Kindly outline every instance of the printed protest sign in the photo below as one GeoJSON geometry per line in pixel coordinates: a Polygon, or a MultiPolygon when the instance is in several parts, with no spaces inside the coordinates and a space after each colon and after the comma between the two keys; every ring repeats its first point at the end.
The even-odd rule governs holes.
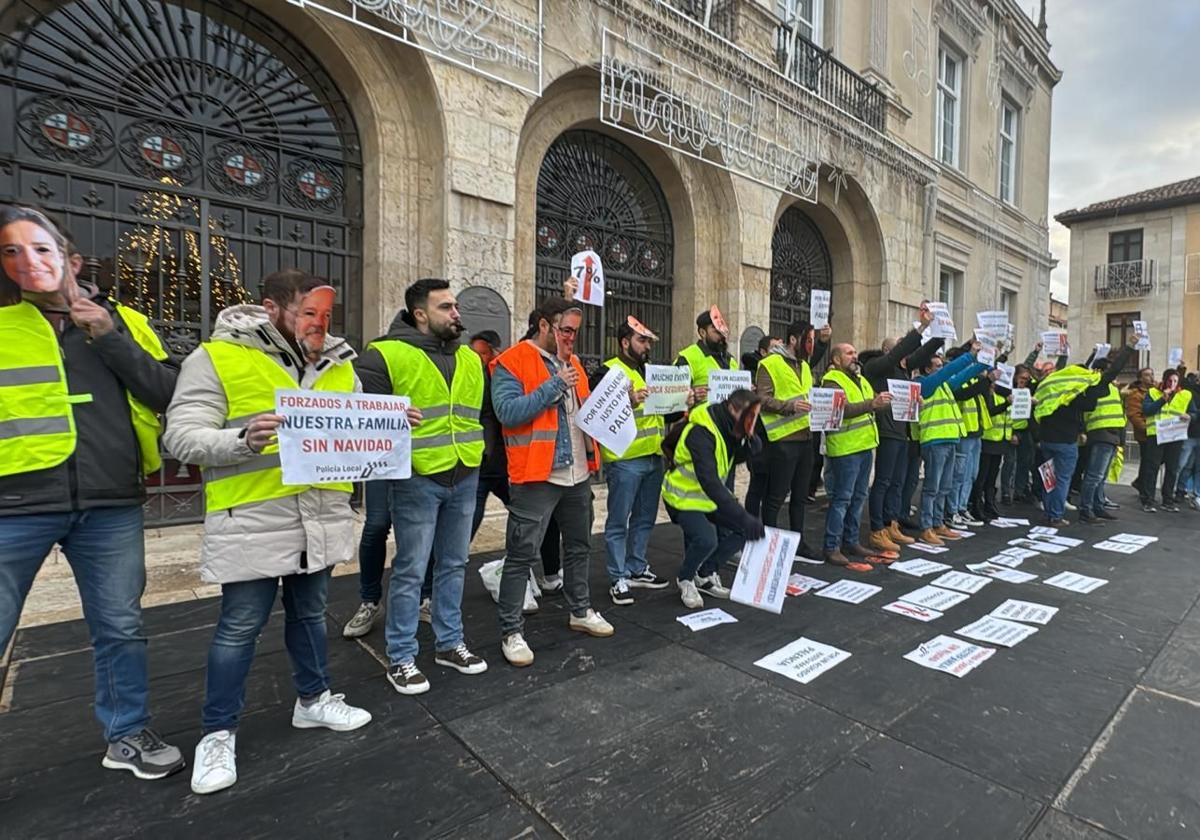
{"type": "Polygon", "coordinates": [[[909,575],[920,577],[930,574],[951,569],[949,565],[925,559],[914,559],[905,561],[896,561],[886,568],[892,571],[899,571],[909,575]]]}
{"type": "Polygon", "coordinates": [[[980,332],[985,332],[994,336],[998,334],[1002,339],[1006,334],[1008,326],[1008,313],[1002,310],[991,310],[977,313],[976,318],[980,332]]]}
{"type": "Polygon", "coordinates": [[[1096,343],[1094,350],[1093,360],[1096,361],[1107,358],[1111,351],[1111,345],[1107,343],[1096,343]]]}
{"type": "Polygon", "coordinates": [[[1011,393],[1011,399],[1010,416],[1012,420],[1026,420],[1031,418],[1032,414],[1032,398],[1030,389],[1026,388],[1014,388],[1011,393]]]}
{"type": "Polygon", "coordinates": [[[740,389],[752,390],[751,373],[747,370],[717,370],[709,370],[707,384],[708,391],[706,400],[710,403],[716,403],[725,400],[734,391],[740,389]]]}
{"type": "Polygon", "coordinates": [[[756,661],[755,665],[806,685],[818,676],[851,656],[849,652],[802,637],[756,661]]]}
{"type": "Polygon", "coordinates": [[[687,399],[690,388],[690,369],[685,366],[656,365],[648,364],[645,368],[645,378],[647,393],[643,406],[643,412],[647,415],[662,415],[682,412],[686,410],[687,399]]]}
{"type": "Polygon", "coordinates": [[[919,411],[921,396],[921,386],[919,382],[912,382],[905,380],[887,379],[889,392],[892,397],[891,410],[893,419],[902,422],[919,422],[919,411]]]}
{"type": "Polygon", "coordinates": [[[1183,347],[1173,347],[1169,349],[1167,365],[1168,368],[1178,368],[1183,362],[1183,347]]]}
{"type": "Polygon", "coordinates": [[[926,622],[942,617],[942,612],[900,600],[884,605],[883,610],[901,615],[921,621],[926,622]]]}
{"type": "Polygon", "coordinates": [[[1037,580],[1037,576],[1029,573],[1019,571],[1013,568],[1009,568],[1004,564],[997,565],[989,562],[966,564],[966,568],[975,573],[1010,583],[1019,584],[1031,582],[1037,580]]]}
{"type": "Polygon", "coordinates": [[[605,287],[604,274],[601,259],[595,251],[585,250],[572,255],[571,273],[577,285],[576,300],[593,306],[604,307],[605,287]]]}
{"type": "Polygon", "coordinates": [[[1040,333],[1043,346],[1042,351],[1046,357],[1053,357],[1065,355],[1069,355],[1069,348],[1068,344],[1067,333],[1055,330],[1040,333]]]}
{"type": "Polygon", "coordinates": [[[810,427],[813,432],[835,431],[841,428],[846,402],[845,392],[838,389],[823,388],[813,387],[809,393],[809,401],[811,406],[810,419],[810,427]]]}
{"type": "Polygon", "coordinates": [[[411,429],[406,412],[410,400],[404,396],[324,392],[277,389],[275,412],[284,418],[278,430],[279,457],[285,486],[381,479],[402,479],[411,477],[411,429]]]}
{"type": "Polygon", "coordinates": [[[1041,625],[1046,625],[1059,610],[1059,608],[1021,600],[1009,599],[992,611],[991,615],[999,618],[1041,625]]]}
{"type": "Polygon", "coordinates": [[[847,579],[843,579],[816,592],[815,595],[854,604],[861,603],[882,590],[882,587],[871,584],[863,583],[847,579]]]}
{"type": "Polygon", "coordinates": [[[636,438],[636,428],[629,393],[631,382],[621,367],[611,367],[580,409],[576,417],[576,425],[584,432],[594,438],[602,445],[620,457],[636,438]]]}
{"type": "Polygon", "coordinates": [[[824,290],[811,290],[810,295],[810,321],[815,329],[819,330],[829,325],[829,318],[831,302],[831,292],[824,290]]]}
{"type": "Polygon", "coordinates": [[[905,659],[925,667],[961,678],[994,654],[995,649],[969,643],[944,635],[940,635],[920,645],[916,650],[904,655],[905,659]]]}
{"type": "Polygon", "coordinates": [[[1189,419],[1187,415],[1163,418],[1157,421],[1157,443],[1162,444],[1171,443],[1186,440],[1188,435],[1189,419]]]}
{"type": "Polygon", "coordinates": [[[828,585],[827,581],[800,574],[793,574],[788,577],[786,593],[790,596],[797,596],[823,588],[828,585]]]}
{"type": "Polygon", "coordinates": [[[1147,322],[1140,320],[1134,320],[1132,323],[1135,336],[1139,339],[1135,345],[1135,349],[1140,350],[1151,350],[1151,345],[1147,322]]]}
{"type": "Polygon", "coordinates": [[[1052,577],[1044,579],[1043,583],[1069,591],[1087,594],[1107,584],[1107,580],[1084,575],[1077,573],[1064,571],[1052,577]]]}
{"type": "Polygon", "coordinates": [[[999,363],[994,366],[1000,372],[996,384],[1000,387],[1011,390],[1014,387],[1013,378],[1015,374],[1015,366],[1010,365],[1003,363],[999,363]]]}
{"type": "Polygon", "coordinates": [[[763,539],[745,543],[730,595],[731,600],[778,614],[781,612],[786,595],[788,577],[796,551],[800,543],[800,534],[768,526],[763,539]]]}
{"type": "Polygon", "coordinates": [[[1037,628],[989,615],[954,631],[962,636],[989,644],[995,644],[1007,647],[1012,647],[1037,632],[1037,628]]]}
{"type": "Polygon", "coordinates": [[[928,305],[933,317],[933,321],[927,333],[932,338],[942,338],[951,343],[957,340],[957,332],[947,305],[943,302],[933,302],[928,305]]]}
{"type": "Polygon", "coordinates": [[[904,595],[900,595],[900,600],[937,610],[943,611],[967,600],[970,596],[964,593],[940,588],[936,586],[927,585],[904,595]]]}
{"type": "Polygon", "coordinates": [[[677,617],[676,620],[694,632],[724,623],[736,623],[737,619],[722,609],[714,608],[692,613],[677,617]]]}
{"type": "Polygon", "coordinates": [[[1050,492],[1056,487],[1057,483],[1053,460],[1048,460],[1038,466],[1038,471],[1045,491],[1050,492]]]}

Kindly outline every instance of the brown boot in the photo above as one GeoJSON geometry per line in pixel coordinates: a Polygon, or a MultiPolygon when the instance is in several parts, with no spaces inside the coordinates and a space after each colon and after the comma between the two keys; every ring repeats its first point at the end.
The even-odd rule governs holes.
{"type": "Polygon", "coordinates": [[[892,521],[889,525],[887,530],[889,536],[893,542],[902,545],[908,545],[914,543],[915,539],[907,535],[902,532],[899,525],[896,521],[892,521]]]}
{"type": "Polygon", "coordinates": [[[835,550],[823,552],[823,558],[825,562],[831,565],[843,567],[850,571],[861,572],[869,572],[873,570],[873,565],[857,560],[849,560],[842,552],[835,549],[835,550]]]}
{"type": "Polygon", "coordinates": [[[920,540],[927,545],[939,546],[945,545],[935,529],[930,528],[923,531],[920,535],[920,540]]]}
{"type": "Polygon", "coordinates": [[[945,525],[941,525],[934,529],[937,534],[945,540],[958,540],[962,537],[945,525]]]}
{"type": "Polygon", "coordinates": [[[899,552],[899,546],[891,538],[887,529],[882,529],[877,531],[872,532],[869,540],[870,546],[878,550],[899,552]]]}
{"type": "Polygon", "coordinates": [[[858,543],[854,544],[844,544],[842,547],[842,553],[847,556],[864,557],[869,557],[877,553],[858,543]]]}

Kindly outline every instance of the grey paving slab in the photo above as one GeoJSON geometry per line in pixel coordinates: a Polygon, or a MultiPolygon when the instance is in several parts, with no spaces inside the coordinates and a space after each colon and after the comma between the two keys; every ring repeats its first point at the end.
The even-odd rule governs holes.
{"type": "Polygon", "coordinates": [[[1096,749],[1090,764],[1062,804],[1063,809],[1130,840],[1158,840],[1200,837],[1200,775],[1196,771],[1196,758],[1200,751],[1200,706],[1138,689],[1115,724],[1108,740],[1096,749]]]}
{"type": "Polygon", "coordinates": [[[1064,813],[1056,809],[1049,809],[1039,821],[1033,832],[1028,836],[1028,840],[1122,840],[1117,836],[1064,813]]]}
{"type": "Polygon", "coordinates": [[[1195,701],[1200,703],[1200,606],[1195,606],[1175,629],[1163,648],[1142,679],[1142,684],[1195,701]]]}

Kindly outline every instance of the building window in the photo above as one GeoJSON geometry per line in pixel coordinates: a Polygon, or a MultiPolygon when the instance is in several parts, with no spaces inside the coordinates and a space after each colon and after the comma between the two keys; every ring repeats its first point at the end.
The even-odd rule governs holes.
{"type": "Polygon", "coordinates": [[[1117,231],[1109,233],[1109,264],[1137,261],[1143,260],[1143,229],[1134,229],[1133,230],[1117,231]]]}
{"type": "Polygon", "coordinates": [[[820,46],[823,38],[822,24],[824,0],[776,0],[776,15],[789,27],[797,27],[799,35],[820,46]]]}
{"type": "Polygon", "coordinates": [[[938,61],[937,119],[937,152],[940,162],[959,169],[960,152],[962,75],[963,71],[963,60],[944,45],[939,46],[938,61]]]}
{"type": "MultiPolygon", "coordinates": [[[[1106,342],[1111,346],[1113,354],[1122,347],[1134,333],[1133,321],[1142,319],[1141,312],[1126,312],[1124,313],[1108,313],[1106,317],[1106,342]]],[[[1138,368],[1145,366],[1148,353],[1142,350],[1138,355],[1138,368]]]]}
{"type": "Polygon", "coordinates": [[[961,294],[963,279],[963,272],[943,267],[939,273],[939,279],[938,300],[946,304],[947,308],[956,324],[961,323],[961,294]]]}
{"type": "Polygon", "coordinates": [[[1017,292],[1005,289],[1000,290],[999,308],[1007,314],[1010,323],[1014,323],[1013,314],[1016,309],[1016,304],[1017,292]]]}
{"type": "Polygon", "coordinates": [[[1019,110],[1007,100],[1003,100],[1000,111],[999,162],[999,194],[1002,201],[1016,205],[1017,168],[1019,132],[1019,110]]]}

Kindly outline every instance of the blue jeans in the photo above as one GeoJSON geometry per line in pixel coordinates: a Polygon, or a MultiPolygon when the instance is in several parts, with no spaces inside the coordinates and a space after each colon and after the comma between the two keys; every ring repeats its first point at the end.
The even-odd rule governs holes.
{"type": "Polygon", "coordinates": [[[437,651],[451,650],[463,641],[461,606],[478,480],[478,471],[452,486],[445,486],[415,473],[411,479],[391,481],[392,521],[402,539],[394,562],[389,592],[385,637],[389,662],[394,665],[414,661],[418,650],[416,637],[422,583],[432,554],[436,556],[432,597],[432,624],[437,651]]]}
{"type": "Polygon", "coordinates": [[[982,437],[964,437],[959,440],[956,452],[954,479],[954,485],[950,499],[954,512],[966,512],[969,507],[971,492],[979,471],[982,437]]]}
{"type": "Polygon", "coordinates": [[[870,530],[879,531],[900,517],[900,500],[908,466],[908,441],[898,439],[882,438],[875,452],[875,475],[869,497],[869,508],[870,530]]]}
{"type": "Polygon", "coordinates": [[[236,730],[245,699],[245,685],[261,631],[266,624],[282,583],[282,599],[285,611],[285,644],[292,664],[294,688],[301,699],[314,698],[329,688],[325,611],[330,569],[309,574],[294,574],[279,578],[264,578],[223,584],[220,616],[208,654],[205,699],[202,716],[204,734],[222,730],[236,730]]]}
{"type": "Polygon", "coordinates": [[[605,473],[608,490],[607,513],[604,536],[607,553],[607,570],[610,583],[644,572],[648,565],[645,555],[649,540],[656,521],[660,489],[663,477],[663,463],[660,455],[648,455],[632,459],[612,461],[605,464],[605,473]]]}
{"type": "Polygon", "coordinates": [[[1184,443],[1182,452],[1179,482],[1179,488],[1192,496],[1200,492],[1200,438],[1188,438],[1184,443]]]}
{"type": "Polygon", "coordinates": [[[1041,447],[1046,457],[1053,461],[1056,479],[1056,484],[1053,490],[1044,494],[1043,507],[1048,518],[1052,520],[1064,518],[1065,504],[1072,475],[1079,457],[1079,449],[1076,443],[1056,443],[1042,442],[1041,447]]]}
{"type": "Polygon", "coordinates": [[[826,521],[826,527],[823,547],[827,552],[836,550],[842,545],[856,545],[860,543],[860,518],[863,505],[867,497],[872,460],[872,450],[847,455],[832,457],[826,455],[826,490],[830,501],[826,521]]]}
{"type": "Polygon", "coordinates": [[[1103,511],[1105,498],[1105,484],[1110,466],[1116,451],[1116,445],[1092,441],[1088,448],[1088,458],[1081,484],[1079,499],[1079,509],[1082,514],[1097,516],[1103,511]]]}
{"type": "Polygon", "coordinates": [[[954,486],[954,475],[957,462],[957,447],[955,443],[931,444],[920,447],[924,471],[924,481],[922,487],[920,525],[923,531],[944,525],[949,512],[947,501],[954,486]]]}
{"type": "Polygon", "coordinates": [[[704,512],[676,509],[666,504],[666,509],[670,519],[682,528],[684,541],[684,558],[678,573],[678,580],[692,580],[698,575],[706,577],[718,572],[723,559],[742,549],[745,539],[740,532],[717,527],[704,512]]]}
{"type": "Polygon", "coordinates": [[[72,569],[92,643],[95,675],[95,715],[103,727],[105,740],[112,742],[140,731],[150,723],[147,702],[147,642],[142,630],[140,601],[145,585],[143,514],[140,504],[64,513],[29,514],[0,517],[0,657],[8,647],[35,576],[56,542],[60,545],[72,569]]]}
{"type": "Polygon", "coordinates": [[[387,540],[392,526],[389,482],[385,480],[365,482],[365,519],[359,546],[360,601],[378,604],[382,597],[382,579],[386,556],[387,540]]]}

